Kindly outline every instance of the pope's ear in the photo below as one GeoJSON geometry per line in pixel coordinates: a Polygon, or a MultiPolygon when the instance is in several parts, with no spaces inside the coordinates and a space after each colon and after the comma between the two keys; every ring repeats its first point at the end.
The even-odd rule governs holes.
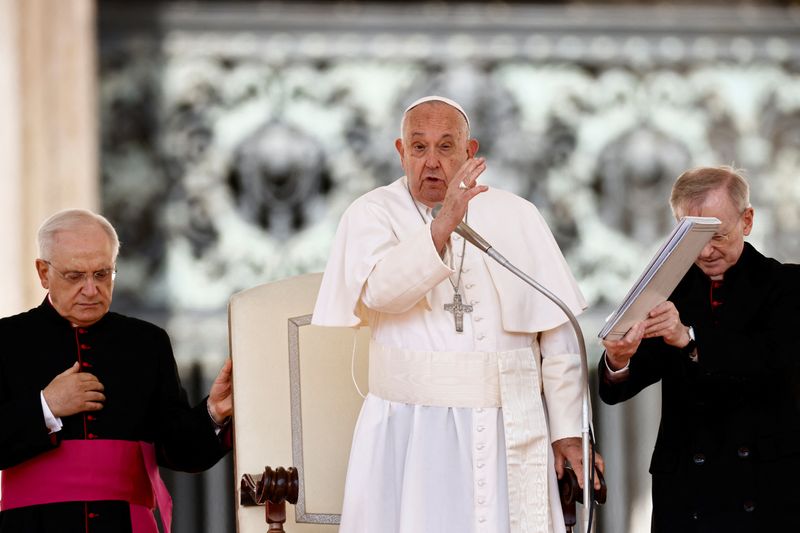
{"type": "Polygon", "coordinates": [[[401,158],[401,160],[404,156],[404,149],[402,139],[398,138],[395,142],[395,147],[397,151],[401,158]]]}
{"type": "Polygon", "coordinates": [[[478,151],[479,147],[479,143],[476,138],[475,140],[474,138],[468,141],[467,151],[470,158],[474,157],[478,151]]]}

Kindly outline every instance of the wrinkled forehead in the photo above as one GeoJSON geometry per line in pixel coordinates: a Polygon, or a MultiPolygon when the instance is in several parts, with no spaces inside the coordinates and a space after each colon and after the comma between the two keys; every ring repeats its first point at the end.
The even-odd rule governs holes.
{"type": "Polygon", "coordinates": [[[434,102],[439,102],[455,109],[461,114],[466,122],[468,130],[470,126],[470,121],[467,114],[460,104],[451,99],[445,97],[434,95],[429,95],[421,98],[410,104],[405,110],[403,116],[403,122],[411,110],[423,104],[434,102]]]}
{"type": "Polygon", "coordinates": [[[684,198],[676,207],[676,211],[681,215],[706,216],[711,212],[718,218],[735,218],[741,214],[725,186],[717,188],[709,190],[702,195],[695,198],[684,198]]]}
{"type": "Polygon", "coordinates": [[[96,258],[104,260],[113,259],[113,247],[111,239],[100,226],[91,224],[84,224],[60,229],[54,233],[51,254],[59,259],[74,258],[96,258]]]}
{"type": "Polygon", "coordinates": [[[405,143],[420,136],[428,139],[450,137],[465,142],[469,139],[469,127],[461,114],[454,109],[443,104],[430,104],[426,103],[416,107],[407,113],[403,122],[403,126],[400,131],[400,137],[405,143]]]}
{"type": "Polygon", "coordinates": [[[405,139],[406,129],[409,121],[409,117],[413,114],[413,111],[421,107],[441,107],[455,111],[454,115],[459,118],[457,120],[465,126],[466,136],[468,139],[470,130],[470,124],[469,117],[461,106],[456,102],[448,98],[434,95],[435,96],[428,96],[418,99],[407,107],[404,112],[401,121],[401,137],[405,139]]]}

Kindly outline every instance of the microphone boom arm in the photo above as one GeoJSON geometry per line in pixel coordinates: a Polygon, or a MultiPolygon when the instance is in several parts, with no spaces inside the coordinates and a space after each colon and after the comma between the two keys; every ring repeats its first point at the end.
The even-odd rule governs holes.
{"type": "MultiPolygon", "coordinates": [[[[456,227],[454,231],[475,246],[550,300],[564,312],[575,332],[580,350],[581,376],[583,386],[581,428],[583,468],[583,500],[586,510],[591,506],[590,467],[594,467],[590,460],[590,433],[588,363],[585,342],[581,328],[575,316],[566,304],[554,294],[535,280],[520,270],[494,249],[491,245],[469,226],[463,222],[456,227]]],[[[588,533],[588,512],[584,512],[584,532],[588,533]]]]}

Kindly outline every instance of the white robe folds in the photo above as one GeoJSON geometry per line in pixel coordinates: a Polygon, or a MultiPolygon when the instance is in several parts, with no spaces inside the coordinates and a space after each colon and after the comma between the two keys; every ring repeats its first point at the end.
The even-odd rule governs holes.
{"type": "MultiPolygon", "coordinates": [[[[580,436],[580,363],[575,335],[560,309],[509,272],[453,233],[444,261],[435,250],[430,233],[431,209],[411,199],[404,178],[359,197],[342,216],[311,321],[320,326],[370,326],[372,337],[370,353],[370,388],[356,427],[348,470],[341,533],[467,533],[529,533],[564,531],[549,443],[563,437],[580,436]],[[464,315],[464,332],[455,332],[452,314],[442,307],[453,300],[453,285],[462,261],[461,295],[474,311],[464,315]],[[488,374],[449,380],[468,359],[477,357],[488,374]],[[486,394],[476,393],[464,380],[487,381],[486,394]],[[395,366],[429,357],[429,363],[395,366]],[[425,388],[426,378],[438,386],[425,388]]],[[[470,201],[469,224],[516,266],[561,298],[577,316],[585,307],[584,300],[549,230],[534,205],[512,194],[493,188],[470,201]]]]}

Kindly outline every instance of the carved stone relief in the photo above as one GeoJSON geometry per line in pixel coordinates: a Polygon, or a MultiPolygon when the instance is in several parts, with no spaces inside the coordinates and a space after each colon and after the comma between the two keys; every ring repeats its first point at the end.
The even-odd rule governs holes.
{"type": "Polygon", "coordinates": [[[239,3],[226,10],[216,3],[192,10],[178,6],[154,8],[162,30],[155,33],[147,23],[106,11],[101,53],[104,207],[121,230],[123,245],[118,286],[120,305],[179,313],[222,313],[231,293],[273,279],[323,269],[338,218],[353,198],[402,174],[394,145],[402,109],[419,94],[442,93],[457,99],[470,111],[474,134],[490,164],[483,181],[518,193],[536,203],[549,222],[592,306],[616,303],[673,223],[667,202],[672,181],[683,169],[700,164],[733,164],[749,171],[758,221],[752,240],[766,253],[787,260],[800,260],[800,179],[800,86],[797,21],[782,10],[745,11],[681,8],[663,12],[634,7],[568,9],[522,6],[427,7],[429,16],[421,26],[415,13],[392,4],[299,6],[275,4],[274,10],[239,3]]]}

